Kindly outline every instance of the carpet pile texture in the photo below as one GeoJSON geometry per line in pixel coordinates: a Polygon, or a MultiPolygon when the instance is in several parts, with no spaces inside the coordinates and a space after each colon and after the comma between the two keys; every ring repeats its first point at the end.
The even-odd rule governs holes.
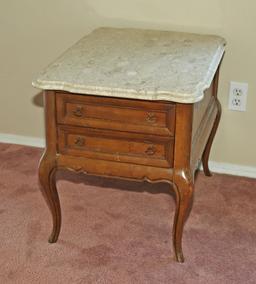
{"type": "Polygon", "coordinates": [[[185,258],[185,264],[179,264],[174,261],[171,236],[175,204],[172,192],[167,184],[156,184],[129,182],[111,179],[107,179],[60,171],[57,176],[57,184],[61,202],[63,221],[59,240],[55,245],[47,242],[51,229],[51,215],[39,189],[37,174],[37,166],[43,149],[7,144],[0,144],[0,191],[1,196],[0,211],[0,283],[82,283],[116,284],[137,283],[168,283],[182,284],[187,283],[204,284],[219,283],[256,283],[256,180],[252,179],[216,174],[210,178],[200,173],[197,178],[194,205],[189,219],[186,224],[183,239],[183,247],[185,258]]]}

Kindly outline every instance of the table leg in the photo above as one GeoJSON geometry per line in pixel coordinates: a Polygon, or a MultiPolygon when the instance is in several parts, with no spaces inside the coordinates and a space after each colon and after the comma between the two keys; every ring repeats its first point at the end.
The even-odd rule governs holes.
{"type": "Polygon", "coordinates": [[[55,176],[56,170],[55,161],[45,153],[42,158],[39,165],[39,179],[41,186],[41,190],[45,198],[47,204],[50,210],[52,215],[53,227],[52,232],[49,238],[49,242],[54,244],[57,240],[60,232],[61,224],[61,214],[60,203],[58,193],[56,187],[56,183],[55,176]]]}
{"type": "Polygon", "coordinates": [[[221,115],[221,105],[218,99],[216,97],[216,103],[218,111],[217,114],[213,127],[203,153],[202,160],[202,162],[204,173],[206,176],[210,176],[212,175],[209,169],[208,163],[209,159],[210,152],[215,135],[220,121],[221,115]]]}
{"type": "Polygon", "coordinates": [[[182,248],[182,237],[184,225],[188,217],[191,210],[193,201],[194,185],[193,179],[190,175],[186,175],[186,174],[183,170],[180,175],[176,176],[174,186],[176,197],[176,208],[173,227],[173,244],[176,260],[181,263],[184,262],[184,258],[182,248]]]}

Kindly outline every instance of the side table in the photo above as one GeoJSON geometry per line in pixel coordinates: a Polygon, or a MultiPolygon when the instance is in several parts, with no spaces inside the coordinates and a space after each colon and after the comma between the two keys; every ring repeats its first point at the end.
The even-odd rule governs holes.
{"type": "Polygon", "coordinates": [[[44,90],[45,106],[46,148],[39,166],[39,178],[43,192],[53,218],[53,229],[48,242],[57,242],[61,226],[61,215],[60,204],[55,182],[55,174],[58,169],[63,168],[95,175],[153,182],[166,182],[173,186],[176,197],[176,209],[173,227],[173,244],[176,260],[183,263],[182,240],[183,228],[192,206],[194,190],[194,176],[201,160],[205,175],[211,176],[208,166],[209,153],[221,117],[221,107],[217,97],[219,66],[224,53],[225,40],[217,36],[201,35],[184,33],[133,29],[100,28],[82,39],[39,74],[33,82],[34,86],[44,90]]]}

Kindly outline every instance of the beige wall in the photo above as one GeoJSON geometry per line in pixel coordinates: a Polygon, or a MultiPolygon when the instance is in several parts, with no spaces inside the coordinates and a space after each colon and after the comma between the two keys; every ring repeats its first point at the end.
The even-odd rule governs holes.
{"type": "Polygon", "coordinates": [[[43,109],[35,103],[35,95],[40,92],[31,87],[31,80],[35,73],[56,58],[59,54],[92,29],[99,26],[136,27],[220,34],[226,38],[228,42],[226,54],[222,67],[219,94],[223,107],[223,115],[220,127],[216,138],[210,160],[252,166],[256,166],[256,82],[255,78],[256,52],[256,23],[255,19],[256,1],[250,0],[196,0],[192,1],[176,0],[132,0],[128,1],[120,0],[78,0],[74,1],[66,0],[46,0],[42,1],[28,0],[11,0],[0,2],[0,81],[1,88],[0,103],[0,133],[8,133],[26,136],[43,137],[43,109]],[[249,82],[248,108],[246,112],[232,112],[227,109],[229,81],[249,82]]]}

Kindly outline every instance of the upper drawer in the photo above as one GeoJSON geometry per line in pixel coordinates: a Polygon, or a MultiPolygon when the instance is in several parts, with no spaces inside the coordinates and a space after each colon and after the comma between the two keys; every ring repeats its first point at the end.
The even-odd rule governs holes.
{"type": "Polygon", "coordinates": [[[175,104],[169,103],[152,102],[136,100],[122,99],[118,99],[103,97],[62,93],[56,92],[57,108],[57,120],[59,124],[75,125],[87,127],[107,129],[117,130],[141,133],[156,134],[166,136],[174,136],[175,108],[175,104]]]}

